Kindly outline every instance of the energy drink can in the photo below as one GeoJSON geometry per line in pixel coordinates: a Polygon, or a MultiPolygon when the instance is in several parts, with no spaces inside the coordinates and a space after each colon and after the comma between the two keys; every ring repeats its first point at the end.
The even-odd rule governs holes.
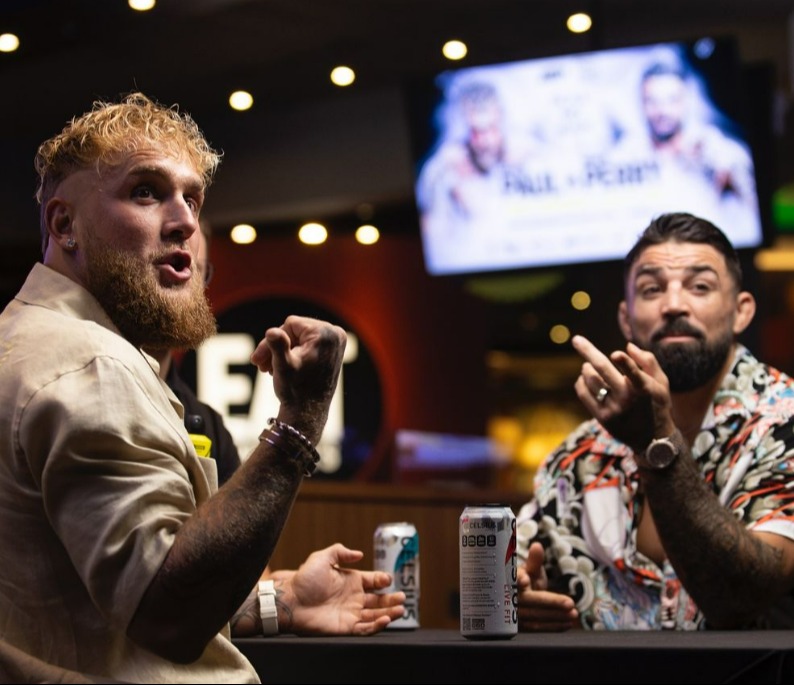
{"type": "Polygon", "coordinates": [[[391,621],[386,628],[393,629],[414,629],[419,627],[419,606],[420,586],[419,543],[418,532],[413,524],[405,522],[379,524],[374,534],[374,569],[392,574],[392,584],[381,592],[385,593],[401,591],[405,593],[405,612],[402,618],[391,621]]]}
{"type": "Polygon", "coordinates": [[[463,636],[470,639],[510,639],[517,634],[516,518],[510,507],[500,504],[484,504],[465,508],[459,519],[460,583],[460,629],[463,636]]]}

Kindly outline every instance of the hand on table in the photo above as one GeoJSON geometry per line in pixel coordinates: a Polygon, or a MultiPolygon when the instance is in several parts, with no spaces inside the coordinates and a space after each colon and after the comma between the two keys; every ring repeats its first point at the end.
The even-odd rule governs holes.
{"type": "Polygon", "coordinates": [[[548,582],[543,565],[544,557],[543,546],[537,541],[530,545],[526,562],[518,568],[518,625],[520,631],[550,631],[559,632],[567,630],[577,625],[578,614],[572,597],[547,590],[548,582]]]}

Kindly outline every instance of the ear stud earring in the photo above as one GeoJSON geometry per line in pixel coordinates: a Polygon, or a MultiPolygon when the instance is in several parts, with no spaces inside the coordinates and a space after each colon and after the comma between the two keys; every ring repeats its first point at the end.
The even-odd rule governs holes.
{"type": "Polygon", "coordinates": [[[67,240],[66,244],[66,248],[70,250],[74,249],[76,246],[76,240],[71,235],[67,240]]]}

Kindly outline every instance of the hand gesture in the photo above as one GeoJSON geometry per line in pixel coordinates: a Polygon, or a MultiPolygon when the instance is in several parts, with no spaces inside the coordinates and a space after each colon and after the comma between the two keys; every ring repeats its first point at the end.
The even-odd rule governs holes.
{"type": "Polygon", "coordinates": [[[403,616],[405,596],[402,592],[383,594],[375,593],[391,585],[391,577],[385,572],[349,569],[341,566],[359,561],[364,556],[361,551],[348,549],[339,542],[329,547],[312,553],[293,575],[287,577],[281,587],[284,591],[282,599],[291,612],[292,620],[291,630],[297,634],[308,635],[368,635],[380,631],[393,620],[403,616]]]}
{"type": "Polygon", "coordinates": [[[315,443],[319,439],[336,386],[343,359],[346,342],[346,334],[342,328],[312,318],[289,316],[282,326],[268,329],[265,336],[251,356],[251,361],[263,372],[272,373],[275,393],[281,403],[280,419],[299,428],[315,443]]]}
{"type": "Polygon", "coordinates": [[[575,349],[585,360],[581,373],[575,384],[575,389],[580,400],[593,416],[615,437],[637,451],[643,450],[653,438],[672,434],[675,428],[672,416],[672,405],[668,380],[652,352],[643,350],[632,343],[628,343],[625,351],[615,351],[608,357],[582,336],[574,336],[572,342],[575,349]]]}
{"type": "Polygon", "coordinates": [[[530,545],[527,559],[524,564],[518,567],[518,623],[520,631],[565,631],[576,625],[578,614],[573,599],[566,595],[548,591],[548,583],[543,564],[544,560],[544,551],[541,543],[535,542],[530,545]]]}

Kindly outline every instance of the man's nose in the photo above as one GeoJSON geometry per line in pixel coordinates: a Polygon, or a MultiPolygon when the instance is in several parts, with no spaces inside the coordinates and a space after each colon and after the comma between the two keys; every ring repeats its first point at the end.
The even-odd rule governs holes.
{"type": "Polygon", "coordinates": [[[168,213],[165,220],[163,228],[164,234],[172,239],[176,237],[185,240],[191,237],[199,228],[199,224],[198,217],[193,207],[185,198],[179,197],[175,197],[168,205],[168,213]]]}
{"type": "Polygon", "coordinates": [[[682,288],[676,285],[669,285],[665,292],[661,310],[666,314],[678,314],[687,310],[687,304],[685,294],[682,288]]]}

